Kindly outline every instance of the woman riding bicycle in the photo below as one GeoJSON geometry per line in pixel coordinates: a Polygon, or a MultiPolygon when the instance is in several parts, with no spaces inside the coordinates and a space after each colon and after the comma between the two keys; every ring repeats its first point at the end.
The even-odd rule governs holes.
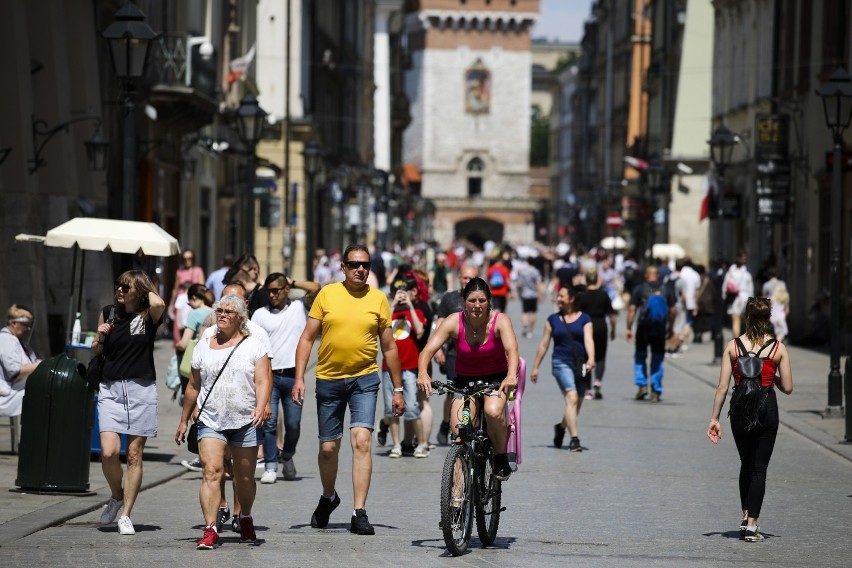
{"type": "MultiPolygon", "coordinates": [[[[499,312],[491,310],[491,292],[487,283],[479,277],[470,280],[461,293],[465,303],[463,311],[445,318],[431,336],[429,341],[419,355],[417,386],[429,397],[432,392],[431,379],[427,372],[427,365],[435,354],[449,338],[454,340],[457,350],[455,387],[463,387],[472,382],[500,383],[500,388],[485,399],[484,404],[488,434],[495,451],[494,459],[495,477],[501,481],[507,480],[511,474],[506,451],[507,431],[506,414],[507,396],[517,388],[519,358],[516,336],[509,317],[499,312]]],[[[458,418],[463,402],[459,396],[453,401],[451,416],[458,418]]],[[[457,421],[451,421],[452,435],[457,436],[457,421]]]]}

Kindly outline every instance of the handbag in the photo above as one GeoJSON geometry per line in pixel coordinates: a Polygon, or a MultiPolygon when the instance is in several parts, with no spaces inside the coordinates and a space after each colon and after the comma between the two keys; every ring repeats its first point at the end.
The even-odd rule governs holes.
{"type": "MultiPolygon", "coordinates": [[[[86,371],[85,378],[90,388],[97,391],[103,378],[103,369],[105,362],[105,356],[102,348],[101,354],[95,356],[90,360],[86,371]]],[[[106,323],[112,324],[114,322],[115,310],[115,305],[110,306],[110,311],[106,323]]]]}
{"type": "Polygon", "coordinates": [[[182,358],[179,370],[179,375],[185,378],[189,378],[191,375],[191,371],[192,355],[199,339],[193,339],[188,342],[182,358]]]}
{"type": "MultiPolygon", "coordinates": [[[[187,450],[192,453],[197,454],[199,453],[198,442],[198,435],[197,420],[190,425],[190,427],[186,436],[187,450]]],[[[229,354],[211,386],[207,396],[199,409],[198,416],[200,418],[203,409],[222,373],[226,367],[232,355],[242,343],[246,340],[247,336],[244,336],[229,354]]]]}

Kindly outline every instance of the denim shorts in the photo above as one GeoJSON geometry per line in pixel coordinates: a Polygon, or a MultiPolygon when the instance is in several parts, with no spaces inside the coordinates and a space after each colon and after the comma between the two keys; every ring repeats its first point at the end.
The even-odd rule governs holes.
{"type": "Polygon", "coordinates": [[[198,439],[209,438],[220,440],[232,446],[239,447],[255,447],[261,445],[263,438],[263,430],[255,427],[250,423],[238,429],[228,429],[220,431],[215,430],[207,426],[202,422],[198,422],[198,439]]]}
{"type": "Polygon", "coordinates": [[[378,392],[381,382],[377,371],[363,376],[341,379],[316,379],[316,392],[318,419],[319,441],[335,441],[343,437],[343,422],[345,413],[348,405],[350,413],[350,428],[362,427],[372,430],[374,426],[378,392]]]}
{"type": "Polygon", "coordinates": [[[566,363],[559,361],[552,361],[552,372],[562,392],[566,392],[576,390],[581,397],[584,395],[588,387],[587,381],[576,381],[573,368],[566,363]]]}
{"type": "MultiPolygon", "coordinates": [[[[402,419],[408,421],[412,421],[420,419],[420,407],[417,398],[418,389],[416,384],[417,374],[416,370],[403,370],[401,374],[402,376],[403,393],[405,402],[405,411],[402,419]]],[[[382,371],[382,387],[384,402],[384,417],[393,417],[392,409],[393,387],[389,371],[382,371]]]]}

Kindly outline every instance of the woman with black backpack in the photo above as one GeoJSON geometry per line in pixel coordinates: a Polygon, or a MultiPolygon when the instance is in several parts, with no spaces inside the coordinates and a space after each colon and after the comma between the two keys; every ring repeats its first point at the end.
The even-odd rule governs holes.
{"type": "Polygon", "coordinates": [[[715,395],[711,419],[707,431],[708,437],[715,445],[722,436],[719,417],[727,395],[728,387],[732,374],[735,382],[729,414],[731,421],[731,429],[741,461],[739,484],[742,518],[739,528],[740,538],[750,542],[756,542],[765,539],[757,524],[766,488],[766,473],[775,443],[779,422],[777,401],[774,390],[776,386],[786,395],[793,391],[792,374],[788,353],[784,345],[775,340],[770,323],[771,303],[767,298],[748,298],[745,308],[745,334],[729,342],[723,354],[719,382],[715,395]]]}

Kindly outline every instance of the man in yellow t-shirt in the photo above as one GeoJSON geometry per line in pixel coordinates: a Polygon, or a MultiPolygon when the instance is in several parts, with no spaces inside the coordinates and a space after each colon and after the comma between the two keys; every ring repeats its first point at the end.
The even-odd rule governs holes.
{"type": "Polygon", "coordinates": [[[302,406],[305,390],[304,374],[316,337],[322,331],[316,370],[316,390],[319,437],[319,466],[323,492],[311,519],[311,527],[322,528],[328,524],[330,514],[340,503],[335,487],[345,411],[348,405],[350,412],[350,438],[353,454],[352,473],[354,500],[354,509],[349,531],[361,535],[373,535],[375,530],[368,520],[365,508],[372,470],[371,445],[378,391],[381,383],[376,358],[380,347],[389,369],[394,389],[392,408],[394,416],[401,416],[405,407],[399,358],[391,327],[391,313],[387,298],[383,293],[367,284],[370,267],[369,249],[362,245],[350,245],[344,252],[341,266],[345,277],[343,282],[330,284],[321,289],[314,300],[296,350],[295,377],[292,396],[295,403],[302,406]]]}

